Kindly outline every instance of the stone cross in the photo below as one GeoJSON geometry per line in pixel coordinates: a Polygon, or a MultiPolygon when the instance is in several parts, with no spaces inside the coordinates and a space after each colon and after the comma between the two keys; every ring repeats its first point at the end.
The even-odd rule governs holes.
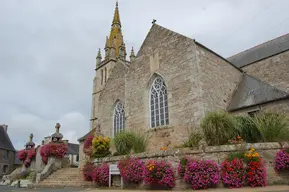
{"type": "Polygon", "coordinates": [[[33,134],[31,133],[29,137],[29,142],[32,142],[33,138],[33,134]]]}

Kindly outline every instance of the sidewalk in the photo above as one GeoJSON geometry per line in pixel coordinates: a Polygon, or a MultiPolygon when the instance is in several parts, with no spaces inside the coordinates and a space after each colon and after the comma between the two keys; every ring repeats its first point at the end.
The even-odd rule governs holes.
{"type": "MultiPolygon", "coordinates": [[[[196,190],[199,192],[289,192],[289,185],[280,185],[276,186],[273,186],[253,188],[248,188],[230,189],[220,188],[216,189],[202,190],[196,190]]],[[[87,189],[82,192],[97,192],[101,191],[106,192],[129,192],[136,191],[147,192],[150,190],[116,190],[102,189],[104,190],[98,189],[87,189]]],[[[192,190],[172,190],[177,192],[186,191],[194,191],[192,190]]],[[[168,192],[166,191],[159,191],[155,190],[153,191],[160,192],[168,192]]]]}

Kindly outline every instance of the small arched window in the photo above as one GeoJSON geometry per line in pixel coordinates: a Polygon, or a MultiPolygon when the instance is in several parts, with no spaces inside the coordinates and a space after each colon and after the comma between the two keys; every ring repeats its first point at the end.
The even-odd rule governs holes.
{"type": "Polygon", "coordinates": [[[117,102],[117,104],[115,106],[114,113],[113,130],[113,135],[115,135],[121,131],[125,130],[124,129],[125,123],[125,113],[123,104],[121,102],[117,102]]]}
{"type": "Polygon", "coordinates": [[[151,87],[150,92],[150,124],[151,128],[152,128],[169,124],[168,111],[168,103],[167,88],[164,81],[161,77],[157,76],[154,80],[151,87]]]}

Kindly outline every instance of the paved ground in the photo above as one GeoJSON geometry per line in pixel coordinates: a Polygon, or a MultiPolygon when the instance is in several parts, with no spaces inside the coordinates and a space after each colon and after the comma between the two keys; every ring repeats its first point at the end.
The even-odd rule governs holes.
{"type": "MultiPolygon", "coordinates": [[[[54,189],[34,189],[16,188],[6,187],[0,186],[0,192],[98,192],[96,191],[103,192],[131,192],[136,190],[112,190],[88,189],[78,189],[74,188],[54,189]]],[[[271,186],[263,188],[252,188],[232,189],[218,189],[202,190],[197,191],[199,192],[246,192],[289,192],[289,187],[288,185],[286,186],[271,186]]],[[[144,192],[146,192],[146,190],[141,191],[144,192]]],[[[188,192],[191,191],[193,190],[188,190],[188,192]]],[[[160,192],[162,191],[157,191],[160,192]]]]}

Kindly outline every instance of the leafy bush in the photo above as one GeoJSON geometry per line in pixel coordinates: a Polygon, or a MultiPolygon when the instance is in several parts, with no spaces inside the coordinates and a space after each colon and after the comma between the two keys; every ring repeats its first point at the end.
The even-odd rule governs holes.
{"type": "Polygon", "coordinates": [[[86,162],[86,163],[83,168],[82,171],[84,178],[85,181],[92,181],[93,179],[93,171],[95,168],[94,164],[89,162],[86,162]]]}
{"type": "Polygon", "coordinates": [[[93,169],[92,170],[92,179],[96,182],[98,186],[109,186],[109,165],[105,163],[104,163],[102,164],[101,164],[97,166],[93,169]]]}
{"type": "Polygon", "coordinates": [[[184,180],[191,185],[193,190],[199,189],[203,189],[215,187],[218,183],[220,178],[219,173],[219,169],[217,163],[213,161],[207,160],[205,161],[193,161],[188,163],[187,166],[184,177],[184,180]]]}
{"type": "Polygon", "coordinates": [[[140,153],[145,152],[148,144],[148,141],[146,136],[142,134],[135,134],[134,140],[133,141],[133,145],[132,150],[133,148],[134,153],[140,153]]]}
{"type": "Polygon", "coordinates": [[[130,153],[133,147],[133,144],[135,140],[136,135],[134,133],[130,132],[120,131],[122,132],[117,133],[114,138],[114,142],[117,152],[122,155],[125,155],[130,153]]]}
{"type": "Polygon", "coordinates": [[[221,165],[221,178],[224,185],[225,186],[229,188],[239,188],[244,186],[245,185],[246,175],[246,169],[244,165],[244,163],[242,159],[234,159],[231,161],[225,160],[221,165]]]}
{"type": "Polygon", "coordinates": [[[240,136],[247,142],[251,143],[255,143],[261,141],[262,139],[261,135],[254,121],[254,118],[253,118],[249,116],[238,116],[236,117],[237,123],[237,128],[240,136]]]}
{"type": "Polygon", "coordinates": [[[276,155],[275,160],[275,169],[276,171],[280,171],[289,170],[289,148],[285,149],[281,149],[276,155]]]}
{"type": "Polygon", "coordinates": [[[170,163],[163,161],[158,161],[150,160],[148,162],[144,172],[144,182],[147,184],[153,185],[157,185],[168,188],[173,188],[175,185],[175,177],[173,168],[170,163]]]}
{"type": "Polygon", "coordinates": [[[254,121],[261,135],[262,139],[262,141],[267,142],[276,142],[289,140],[289,127],[288,120],[285,116],[277,114],[271,113],[265,113],[260,115],[259,115],[254,118],[254,121]]]}
{"type": "Polygon", "coordinates": [[[234,117],[228,113],[224,112],[209,112],[201,122],[201,127],[203,130],[206,141],[208,145],[220,145],[227,144],[230,139],[235,137],[237,132],[236,129],[236,121],[234,117]]]}
{"type": "Polygon", "coordinates": [[[139,184],[143,181],[144,175],[144,171],[145,167],[144,162],[136,158],[127,158],[129,159],[120,160],[118,163],[118,169],[119,167],[121,177],[125,180],[124,181],[128,183],[139,184]]]}
{"type": "Polygon", "coordinates": [[[97,136],[95,136],[92,141],[92,157],[99,158],[105,157],[109,155],[110,153],[110,141],[111,141],[109,137],[97,136]]]}
{"type": "Polygon", "coordinates": [[[86,139],[85,140],[84,144],[83,151],[86,155],[91,156],[92,154],[92,141],[94,137],[94,135],[88,135],[86,139]]]}
{"type": "Polygon", "coordinates": [[[183,147],[194,148],[198,147],[199,145],[199,143],[203,137],[202,138],[202,134],[194,132],[191,132],[188,139],[183,145],[183,147]]]}
{"type": "Polygon", "coordinates": [[[42,158],[42,162],[46,165],[49,157],[53,157],[61,159],[62,158],[66,155],[68,151],[68,147],[67,144],[63,143],[48,143],[50,144],[43,145],[40,149],[40,154],[42,158]]]}

